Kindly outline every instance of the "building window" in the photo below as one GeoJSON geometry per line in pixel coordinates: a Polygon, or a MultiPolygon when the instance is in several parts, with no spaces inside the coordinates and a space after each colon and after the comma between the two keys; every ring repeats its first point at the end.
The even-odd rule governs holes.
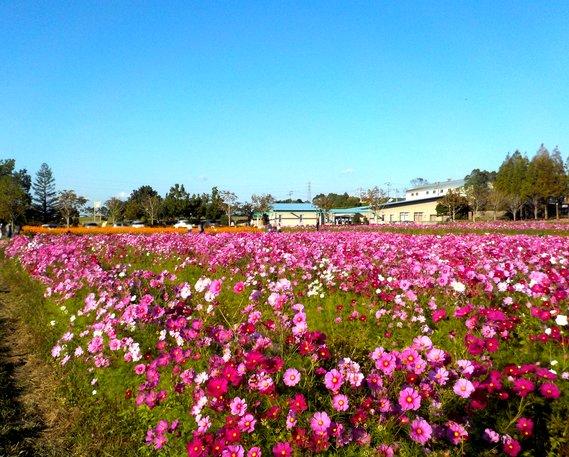
{"type": "Polygon", "coordinates": [[[414,215],[414,221],[417,222],[422,222],[423,220],[423,213],[421,212],[415,212],[414,215]]]}
{"type": "Polygon", "coordinates": [[[401,222],[408,221],[409,219],[409,212],[400,212],[399,217],[401,222]]]}

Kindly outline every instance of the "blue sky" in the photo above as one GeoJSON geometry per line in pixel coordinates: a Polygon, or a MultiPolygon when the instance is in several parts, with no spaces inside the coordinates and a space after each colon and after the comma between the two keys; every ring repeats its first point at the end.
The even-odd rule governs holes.
{"type": "Polygon", "coordinates": [[[432,181],[462,177],[475,167],[497,170],[506,153],[517,148],[532,155],[543,141],[551,150],[557,144],[566,158],[569,147],[569,2],[454,2],[343,2],[244,2],[4,2],[0,3],[0,157],[14,159],[34,175],[43,161],[53,168],[58,189],[71,188],[91,199],[106,199],[148,183],[164,194],[173,183],[183,183],[190,192],[209,191],[213,185],[234,191],[245,201],[253,193],[269,192],[278,197],[306,198],[309,181],[313,193],[351,191],[376,185],[404,188],[412,178],[423,177],[432,181]]]}

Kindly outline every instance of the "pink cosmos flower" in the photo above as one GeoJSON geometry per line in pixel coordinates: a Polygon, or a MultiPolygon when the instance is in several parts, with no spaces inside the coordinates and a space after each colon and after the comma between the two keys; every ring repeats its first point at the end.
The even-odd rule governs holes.
{"type": "Polygon", "coordinates": [[[202,440],[196,437],[192,441],[188,442],[186,446],[187,454],[188,457],[201,457],[205,455],[205,448],[204,444],[202,440]]]}
{"type": "Polygon", "coordinates": [[[240,281],[234,284],[233,291],[238,294],[242,292],[243,292],[244,288],[244,283],[241,281],[240,281]]]}
{"type": "Polygon", "coordinates": [[[316,412],[313,416],[311,420],[311,429],[315,432],[326,432],[331,423],[330,419],[326,412],[316,412]]]}
{"type": "Polygon", "coordinates": [[[469,398],[472,393],[475,389],[473,384],[469,380],[462,378],[456,381],[454,385],[453,390],[457,395],[463,398],[469,398]]]}
{"type": "Polygon", "coordinates": [[[430,377],[433,380],[438,384],[441,385],[445,385],[449,378],[449,372],[443,367],[439,368],[434,372],[431,372],[430,377]]]}
{"type": "Polygon", "coordinates": [[[521,451],[521,446],[518,441],[510,437],[505,437],[503,445],[503,449],[504,453],[511,457],[514,457],[518,455],[521,451]]]}
{"type": "Polygon", "coordinates": [[[387,353],[383,353],[376,362],[376,368],[380,369],[385,375],[391,375],[394,371],[396,367],[396,358],[394,354],[387,353]]]}
{"type": "Polygon", "coordinates": [[[556,384],[550,382],[546,382],[541,385],[539,390],[542,396],[546,398],[555,399],[559,398],[560,394],[560,391],[556,384]]]}
{"type": "Polygon", "coordinates": [[[420,417],[417,417],[411,424],[410,437],[412,440],[422,445],[423,445],[431,438],[432,434],[432,428],[427,421],[420,417]]]}
{"type": "Polygon", "coordinates": [[[466,429],[461,425],[457,423],[452,421],[447,421],[447,427],[448,425],[447,435],[452,444],[457,445],[464,441],[468,436],[466,429]]]}
{"type": "Polygon", "coordinates": [[[296,426],[296,425],[298,421],[294,412],[293,411],[289,411],[286,421],[286,427],[287,429],[291,429],[296,426]]]}
{"type": "Polygon", "coordinates": [[[513,385],[513,389],[521,398],[526,397],[529,393],[533,392],[535,387],[533,383],[529,380],[524,378],[519,378],[514,381],[513,385]]]}
{"type": "Polygon", "coordinates": [[[272,450],[274,457],[288,457],[292,456],[292,448],[289,442],[280,442],[274,445],[272,450]]]}
{"type": "Polygon", "coordinates": [[[261,449],[258,447],[252,447],[247,453],[247,457],[261,457],[262,455],[261,449]]]}
{"type": "Polygon", "coordinates": [[[484,436],[483,434],[484,439],[492,443],[497,443],[500,439],[500,435],[492,429],[486,428],[484,431],[484,436]]]}
{"type": "Polygon", "coordinates": [[[247,404],[244,400],[239,397],[235,397],[230,403],[229,407],[230,405],[231,414],[237,416],[243,416],[245,413],[247,409],[247,404]]]}
{"type": "Polygon", "coordinates": [[[256,424],[256,420],[252,414],[246,414],[239,420],[238,425],[241,432],[245,432],[252,433],[254,430],[256,424]]]}
{"type": "Polygon", "coordinates": [[[395,451],[392,446],[390,446],[386,444],[382,444],[376,449],[378,457],[394,457],[395,453],[395,451]]]}
{"type": "Polygon", "coordinates": [[[284,384],[290,387],[295,386],[300,381],[301,377],[300,373],[296,369],[292,368],[288,368],[285,372],[283,376],[283,380],[284,384]]]}
{"type": "Polygon", "coordinates": [[[203,434],[207,432],[207,431],[211,426],[211,421],[208,415],[204,417],[200,418],[198,422],[197,421],[198,426],[198,430],[197,428],[198,433],[203,434]]]}
{"type": "Polygon", "coordinates": [[[334,392],[338,392],[344,381],[341,373],[337,369],[333,369],[325,374],[325,387],[334,392]]]}
{"type": "Polygon", "coordinates": [[[400,392],[399,397],[399,404],[403,411],[412,410],[416,410],[420,408],[421,402],[421,398],[418,392],[414,389],[410,387],[407,387],[400,392]]]}
{"type": "Polygon", "coordinates": [[[349,408],[349,404],[348,397],[342,394],[338,394],[333,397],[332,402],[333,408],[337,411],[345,411],[349,408]]]}
{"type": "Polygon", "coordinates": [[[524,437],[528,437],[532,435],[533,433],[534,424],[532,420],[528,418],[522,417],[521,416],[516,423],[516,427],[524,437]]]}
{"type": "Polygon", "coordinates": [[[221,280],[214,280],[210,283],[208,291],[212,293],[212,294],[217,295],[221,292],[222,284],[221,280]]]}
{"type": "Polygon", "coordinates": [[[225,448],[222,452],[222,457],[244,457],[245,453],[245,451],[243,447],[239,445],[230,445],[225,448]]]}

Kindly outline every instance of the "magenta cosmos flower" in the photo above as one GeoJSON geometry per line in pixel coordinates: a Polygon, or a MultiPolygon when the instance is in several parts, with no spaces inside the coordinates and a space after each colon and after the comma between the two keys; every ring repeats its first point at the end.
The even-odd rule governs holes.
{"type": "Polygon", "coordinates": [[[472,383],[466,379],[462,378],[458,379],[454,385],[453,390],[457,395],[463,398],[469,398],[472,393],[475,389],[472,383]]]}
{"type": "Polygon", "coordinates": [[[349,404],[348,397],[342,394],[338,394],[333,397],[332,402],[333,408],[337,411],[345,411],[349,408],[349,404]]]}
{"type": "Polygon", "coordinates": [[[337,369],[333,369],[325,374],[325,387],[334,392],[338,392],[344,381],[341,373],[337,369]]]}
{"type": "Polygon", "coordinates": [[[289,442],[279,442],[272,448],[274,457],[290,457],[292,454],[292,448],[289,442]]]}
{"type": "Polygon", "coordinates": [[[431,438],[432,434],[432,428],[427,421],[420,417],[417,417],[411,424],[410,436],[412,440],[423,445],[431,438]]]}
{"type": "Polygon", "coordinates": [[[326,432],[331,423],[330,419],[326,412],[316,412],[313,416],[311,420],[311,429],[315,432],[326,432]]]}
{"type": "Polygon", "coordinates": [[[244,449],[242,446],[238,445],[230,445],[225,448],[222,453],[222,457],[244,457],[245,453],[244,449]]]}
{"type": "Polygon", "coordinates": [[[547,382],[541,385],[539,390],[542,396],[546,398],[555,399],[559,398],[560,394],[560,391],[557,385],[553,383],[547,382]]]}
{"type": "Polygon", "coordinates": [[[247,453],[247,457],[261,457],[262,455],[261,449],[258,447],[252,447],[247,453]]]}
{"type": "Polygon", "coordinates": [[[300,373],[296,369],[292,368],[290,368],[286,370],[284,374],[283,379],[284,384],[290,387],[295,386],[300,381],[301,377],[300,373]]]}
{"type": "Polygon", "coordinates": [[[516,427],[524,437],[528,437],[532,435],[533,433],[534,424],[532,420],[528,418],[522,417],[520,418],[519,418],[516,424],[516,427]]]}
{"type": "Polygon", "coordinates": [[[518,441],[512,438],[509,437],[504,440],[503,446],[503,450],[505,454],[511,457],[514,457],[518,455],[521,451],[521,446],[518,441]]]}
{"type": "Polygon", "coordinates": [[[412,410],[416,410],[420,408],[421,403],[421,399],[419,393],[414,389],[410,387],[407,387],[400,392],[399,397],[399,404],[403,411],[412,410]]]}

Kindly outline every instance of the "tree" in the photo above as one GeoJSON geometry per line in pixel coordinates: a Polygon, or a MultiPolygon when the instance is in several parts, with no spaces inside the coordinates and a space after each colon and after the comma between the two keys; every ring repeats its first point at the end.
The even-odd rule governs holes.
{"type": "Polygon", "coordinates": [[[112,197],[104,203],[107,209],[107,216],[109,221],[112,221],[113,224],[118,222],[122,217],[124,210],[125,205],[123,201],[116,197],[112,197]]]}
{"type": "Polygon", "coordinates": [[[491,188],[490,184],[495,178],[496,172],[489,172],[485,170],[474,169],[470,174],[465,177],[465,181],[464,188],[469,205],[472,209],[473,221],[476,221],[478,212],[486,206],[488,202],[491,188]]]}
{"type": "Polygon", "coordinates": [[[162,203],[162,214],[167,219],[172,220],[184,218],[188,218],[192,215],[190,208],[190,196],[183,185],[176,184],[170,188],[162,203]]]}
{"type": "Polygon", "coordinates": [[[451,216],[451,220],[454,221],[459,217],[457,216],[463,216],[468,214],[468,200],[458,191],[450,189],[445,196],[441,199],[436,208],[437,214],[447,214],[451,216]]]}
{"type": "Polygon", "coordinates": [[[328,221],[328,214],[331,209],[334,208],[334,197],[330,194],[326,195],[322,194],[318,194],[313,200],[313,204],[320,208],[324,214],[325,221],[328,221]]]}
{"type": "Polygon", "coordinates": [[[5,175],[0,177],[0,220],[13,224],[23,217],[29,205],[27,194],[15,177],[10,175],[5,175]]]}
{"type": "Polygon", "coordinates": [[[57,196],[55,188],[55,180],[52,172],[49,166],[45,163],[43,163],[37,173],[32,186],[34,193],[33,204],[34,202],[34,208],[42,222],[47,222],[51,220],[55,214],[56,208],[57,196]]]}
{"type": "Polygon", "coordinates": [[[361,202],[359,197],[355,196],[351,196],[347,193],[341,194],[332,193],[326,194],[321,194],[316,195],[313,199],[313,203],[317,206],[323,208],[327,207],[328,209],[337,208],[350,208],[354,207],[361,206],[361,202]]]}
{"type": "Polygon", "coordinates": [[[254,193],[251,197],[251,203],[253,211],[257,212],[262,213],[270,211],[272,206],[275,201],[271,194],[262,194],[258,195],[254,193]]]}
{"type": "MultiPolygon", "coordinates": [[[[562,159],[558,149],[551,155],[543,143],[528,165],[528,169],[527,176],[524,187],[524,192],[531,201],[534,211],[534,218],[538,219],[538,209],[542,204],[544,208],[544,217],[547,219],[549,215],[548,209],[550,199],[555,199],[559,202],[559,198],[563,196],[566,190],[566,178],[562,159]]],[[[557,216],[558,214],[558,204],[557,206],[557,216]]]]}
{"type": "Polygon", "coordinates": [[[411,188],[415,188],[425,186],[429,184],[428,180],[425,179],[420,177],[416,177],[418,178],[415,178],[410,181],[411,187],[411,188]]]}
{"type": "MultiPolygon", "coordinates": [[[[151,197],[158,197],[158,193],[150,185],[145,185],[133,191],[126,202],[124,214],[125,218],[129,220],[145,219],[148,215],[148,208],[153,209],[155,201],[150,201],[151,197]]],[[[152,211],[152,216],[156,217],[157,212],[152,211]]],[[[154,223],[152,219],[151,224],[154,223]]]]}
{"type": "Polygon", "coordinates": [[[384,207],[388,200],[386,192],[382,189],[376,186],[363,192],[361,196],[361,201],[368,205],[374,214],[376,221],[377,221],[379,211],[384,207]]]}
{"type": "Polygon", "coordinates": [[[568,191],[569,191],[569,184],[567,175],[559,147],[556,145],[551,154],[551,158],[553,162],[554,174],[555,178],[554,179],[555,184],[553,188],[553,196],[556,201],[556,218],[560,219],[559,207],[568,191]]]}
{"type": "Polygon", "coordinates": [[[66,226],[69,227],[70,223],[72,217],[78,217],[80,211],[87,202],[87,199],[81,196],[78,196],[74,191],[70,190],[64,190],[59,193],[56,205],[62,216],[66,222],[66,226]]]}
{"type": "Polygon", "coordinates": [[[224,205],[228,220],[228,225],[231,226],[231,216],[232,208],[237,204],[238,198],[236,194],[230,191],[225,190],[220,192],[220,197],[224,205]]]}
{"type": "Polygon", "coordinates": [[[14,159],[2,159],[0,162],[0,191],[2,195],[0,197],[0,219],[8,223],[19,223],[24,221],[26,217],[26,213],[29,209],[31,205],[31,197],[29,192],[31,185],[31,178],[25,169],[15,171],[15,165],[16,163],[14,159]]]}
{"type": "Polygon", "coordinates": [[[223,210],[224,203],[222,199],[219,191],[217,187],[213,187],[211,193],[208,197],[206,206],[205,215],[208,220],[213,221],[219,220],[224,213],[224,208],[223,210]]]}
{"type": "Polygon", "coordinates": [[[516,150],[511,156],[508,154],[499,169],[496,175],[495,186],[496,190],[500,192],[504,195],[506,205],[512,214],[515,221],[517,213],[522,207],[527,197],[525,193],[525,182],[527,178],[527,172],[529,163],[528,159],[516,150]]]}
{"type": "Polygon", "coordinates": [[[493,183],[490,183],[490,189],[487,202],[488,207],[492,209],[493,213],[493,219],[497,221],[497,211],[502,210],[505,204],[506,199],[503,193],[499,191],[494,187],[493,183]]]}

